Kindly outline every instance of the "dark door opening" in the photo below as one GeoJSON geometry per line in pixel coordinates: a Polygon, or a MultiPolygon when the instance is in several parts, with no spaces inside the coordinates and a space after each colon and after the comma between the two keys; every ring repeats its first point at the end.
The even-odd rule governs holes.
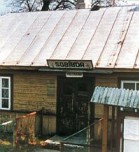
{"type": "Polygon", "coordinates": [[[74,133],[82,129],[88,125],[90,120],[90,109],[89,104],[90,106],[90,101],[94,86],[93,79],[94,78],[69,78],[59,77],[58,80],[58,92],[57,111],[57,133],[61,135],[69,135],[74,133]]]}

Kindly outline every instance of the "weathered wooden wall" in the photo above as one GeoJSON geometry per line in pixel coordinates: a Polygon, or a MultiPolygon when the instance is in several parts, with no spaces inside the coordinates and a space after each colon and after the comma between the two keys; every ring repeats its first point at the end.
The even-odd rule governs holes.
{"type": "MultiPolygon", "coordinates": [[[[51,134],[56,132],[56,108],[57,88],[57,79],[56,75],[48,74],[44,73],[44,72],[24,71],[15,71],[9,70],[8,72],[6,71],[1,71],[1,75],[8,75],[12,77],[12,112],[16,114],[21,112],[28,113],[34,111],[39,111],[43,108],[45,109],[45,113],[43,116],[43,124],[42,129],[44,134],[51,134]],[[49,113],[49,116],[46,114],[49,113]]],[[[40,124],[38,124],[37,130],[40,130],[40,124]]]]}
{"type": "MultiPolygon", "coordinates": [[[[96,80],[95,85],[95,86],[110,87],[118,87],[118,77],[117,76],[107,75],[97,75],[95,79],[96,80]]],[[[103,113],[102,114],[103,110],[103,105],[101,104],[96,104],[95,107],[95,117],[100,118],[102,117],[103,113]]]]}
{"type": "MultiPolygon", "coordinates": [[[[56,114],[56,110],[57,84],[57,80],[56,76],[47,74],[46,73],[24,72],[17,72],[19,73],[14,73],[13,80],[14,85],[13,92],[13,110],[30,111],[38,111],[42,109],[43,108],[49,113],[56,114]]],[[[47,116],[43,115],[43,120],[42,133],[45,134],[51,134],[56,132],[56,116],[47,116]]]]}
{"type": "Polygon", "coordinates": [[[44,74],[45,73],[38,73],[24,72],[26,73],[20,72],[21,73],[17,72],[19,73],[15,73],[13,79],[14,86],[13,97],[13,110],[22,110],[37,111],[42,109],[43,107],[49,111],[56,113],[56,95],[57,81],[56,76],[44,74]]]}
{"type": "MultiPolygon", "coordinates": [[[[37,111],[41,110],[43,107],[46,111],[46,112],[53,114],[51,115],[45,115],[43,118],[43,131],[41,131],[45,134],[52,134],[56,132],[56,113],[57,93],[57,75],[55,74],[49,74],[44,72],[24,71],[10,71],[12,72],[8,72],[13,78],[13,83],[12,81],[13,87],[12,95],[13,99],[13,110],[16,111],[24,111],[28,112],[37,111]]],[[[104,74],[106,75],[95,75],[95,86],[99,86],[116,87],[118,86],[118,76],[107,74],[109,75],[104,74]]],[[[95,108],[95,117],[100,118],[102,117],[103,106],[101,105],[96,105],[95,108]]]]}

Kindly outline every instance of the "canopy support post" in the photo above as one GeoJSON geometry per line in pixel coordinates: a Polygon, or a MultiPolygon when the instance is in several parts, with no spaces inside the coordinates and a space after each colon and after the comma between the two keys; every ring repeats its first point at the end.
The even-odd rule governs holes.
{"type": "Polygon", "coordinates": [[[107,138],[108,130],[108,117],[109,107],[106,105],[104,105],[104,111],[103,124],[102,138],[102,152],[107,152],[107,140],[108,136],[107,138]]]}

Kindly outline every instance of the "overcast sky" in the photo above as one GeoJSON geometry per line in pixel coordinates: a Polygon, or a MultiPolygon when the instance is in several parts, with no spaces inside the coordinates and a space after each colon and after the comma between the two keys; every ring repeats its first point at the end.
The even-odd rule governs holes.
{"type": "Polygon", "coordinates": [[[0,14],[2,15],[6,13],[6,12],[10,12],[10,7],[6,6],[8,4],[8,0],[0,0],[0,14]]]}
{"type": "Polygon", "coordinates": [[[4,0],[0,0],[0,12],[4,7],[4,0]]]}

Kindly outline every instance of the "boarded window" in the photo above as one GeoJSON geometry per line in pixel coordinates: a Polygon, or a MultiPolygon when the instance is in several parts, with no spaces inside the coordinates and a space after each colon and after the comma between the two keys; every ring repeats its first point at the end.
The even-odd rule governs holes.
{"type": "Polygon", "coordinates": [[[48,80],[47,83],[47,96],[55,96],[55,83],[52,81],[48,80]]]}

